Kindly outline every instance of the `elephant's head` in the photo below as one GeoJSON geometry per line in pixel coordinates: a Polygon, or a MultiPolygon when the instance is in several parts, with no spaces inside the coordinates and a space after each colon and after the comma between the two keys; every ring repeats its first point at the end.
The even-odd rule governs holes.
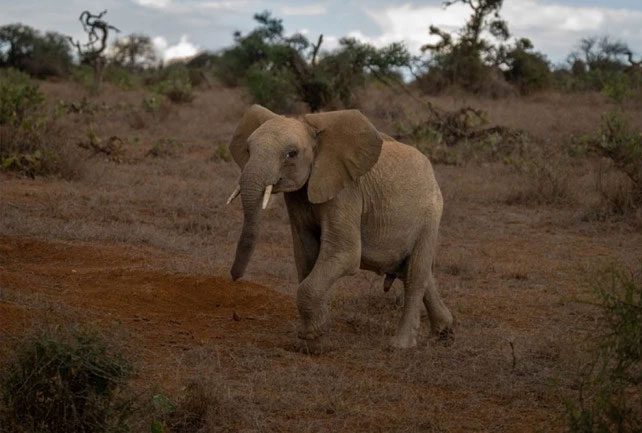
{"type": "Polygon", "coordinates": [[[305,115],[301,120],[280,116],[261,106],[255,105],[247,110],[235,131],[230,146],[230,152],[242,171],[238,187],[231,195],[228,203],[241,193],[244,215],[243,229],[237,247],[235,261],[231,270],[232,279],[236,280],[242,276],[253,251],[260,221],[260,208],[265,209],[272,193],[296,191],[307,186],[307,195],[310,203],[321,203],[333,199],[345,185],[365,173],[375,164],[381,151],[382,139],[372,124],[357,109],[305,115]]]}

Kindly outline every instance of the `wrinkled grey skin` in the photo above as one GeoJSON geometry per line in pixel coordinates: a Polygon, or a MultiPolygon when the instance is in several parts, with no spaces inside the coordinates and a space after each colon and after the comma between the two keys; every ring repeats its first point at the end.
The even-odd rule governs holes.
{"type": "Polygon", "coordinates": [[[406,348],[415,346],[422,308],[425,304],[433,333],[442,335],[451,331],[453,317],[439,296],[432,273],[439,224],[443,205],[442,196],[428,159],[415,149],[378,132],[362,114],[355,110],[305,115],[301,120],[279,116],[256,104],[248,109],[236,130],[230,146],[231,153],[242,170],[240,182],[244,221],[231,274],[234,281],[242,276],[253,251],[260,223],[262,196],[267,185],[274,185],[273,194],[283,192],[290,220],[296,266],[300,283],[297,293],[297,304],[301,320],[299,338],[315,341],[327,329],[329,289],[339,277],[353,274],[360,268],[387,275],[385,284],[388,288],[396,276],[404,281],[405,301],[401,321],[391,343],[395,347],[406,348]]]}

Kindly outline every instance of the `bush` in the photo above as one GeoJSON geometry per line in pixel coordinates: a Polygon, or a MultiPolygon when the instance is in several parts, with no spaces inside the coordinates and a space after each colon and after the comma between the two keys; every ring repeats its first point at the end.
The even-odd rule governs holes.
{"type": "Polygon", "coordinates": [[[0,70],[0,169],[17,171],[30,176],[56,174],[68,179],[77,177],[80,173],[81,168],[79,156],[73,152],[69,145],[62,139],[63,135],[56,124],[55,120],[44,112],[44,98],[36,84],[24,73],[11,69],[0,70]]]}
{"type": "Polygon", "coordinates": [[[517,42],[515,47],[506,54],[505,64],[509,67],[505,73],[507,81],[516,84],[522,94],[527,94],[545,89],[551,85],[551,74],[548,61],[543,54],[531,51],[533,46],[528,39],[522,39],[517,42]]]}
{"type": "Polygon", "coordinates": [[[54,330],[41,332],[27,337],[17,346],[13,361],[4,369],[0,382],[0,424],[15,432],[69,433],[108,432],[127,432],[127,422],[133,407],[132,400],[124,395],[126,381],[130,376],[132,368],[122,355],[113,351],[99,335],[90,331],[78,329],[62,330],[58,328],[54,330]]]}
{"type": "Polygon", "coordinates": [[[211,378],[199,378],[189,382],[180,398],[175,403],[160,393],[155,395],[152,400],[154,408],[154,419],[151,426],[152,433],[163,433],[167,432],[178,433],[210,432],[221,431],[247,431],[248,421],[239,404],[222,388],[221,383],[211,378]]]}
{"type": "Polygon", "coordinates": [[[518,183],[506,199],[506,204],[533,204],[560,205],[567,204],[572,201],[569,183],[569,169],[570,162],[568,158],[545,152],[541,154],[532,154],[508,160],[522,177],[523,181],[518,183]]]}
{"type": "Polygon", "coordinates": [[[255,65],[250,68],[247,72],[246,79],[248,89],[255,102],[277,112],[282,112],[287,111],[292,107],[294,100],[294,88],[288,73],[284,71],[273,71],[265,70],[255,65]]]}
{"type": "Polygon", "coordinates": [[[638,132],[632,131],[626,118],[619,110],[606,113],[603,117],[599,140],[597,140],[595,147],[598,153],[610,159],[615,167],[625,174],[630,180],[634,187],[632,201],[637,206],[642,205],[642,134],[638,132]]]}
{"type": "Polygon", "coordinates": [[[147,153],[147,156],[160,157],[172,157],[177,155],[181,149],[182,145],[179,141],[173,138],[161,138],[153,145],[147,153]]]}
{"type": "Polygon", "coordinates": [[[192,101],[194,97],[192,84],[190,80],[189,70],[183,65],[174,65],[169,67],[155,71],[151,71],[147,76],[145,80],[147,85],[154,91],[167,97],[171,102],[178,103],[187,103],[192,101]]]}
{"type": "Polygon", "coordinates": [[[569,432],[588,433],[614,432],[625,433],[642,431],[642,395],[640,391],[642,384],[642,268],[635,273],[614,265],[600,277],[595,290],[596,304],[599,314],[600,329],[596,331],[597,339],[593,358],[581,373],[581,380],[577,402],[569,402],[567,410],[568,416],[568,428],[569,432]]]}
{"type": "Polygon", "coordinates": [[[33,117],[42,106],[44,98],[38,87],[38,85],[32,82],[28,75],[17,70],[9,68],[0,70],[0,125],[18,125],[33,117]]]}

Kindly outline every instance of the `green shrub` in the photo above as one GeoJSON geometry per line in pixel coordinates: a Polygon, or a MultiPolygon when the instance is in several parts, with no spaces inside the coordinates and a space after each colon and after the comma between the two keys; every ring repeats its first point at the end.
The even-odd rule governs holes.
{"type": "Polygon", "coordinates": [[[181,149],[182,145],[179,141],[173,138],[161,138],[155,143],[147,153],[148,156],[159,157],[167,157],[176,156],[181,149]]]}
{"type": "Polygon", "coordinates": [[[629,97],[632,91],[629,76],[624,73],[610,73],[606,78],[602,86],[602,93],[616,103],[620,104],[629,97]]]}
{"type": "Polygon", "coordinates": [[[79,175],[82,168],[78,154],[73,152],[65,140],[53,116],[44,111],[44,98],[38,87],[25,73],[12,69],[0,70],[0,169],[20,172],[29,176],[57,174],[64,178],[71,179],[79,175]]]}
{"type": "Polygon", "coordinates": [[[146,84],[154,91],[167,97],[171,102],[178,103],[187,103],[192,101],[194,97],[192,84],[191,84],[189,72],[184,65],[173,65],[166,68],[149,72],[145,79],[146,84]]]}
{"type": "Polygon", "coordinates": [[[608,158],[613,162],[614,166],[624,173],[631,181],[634,187],[633,192],[634,196],[633,201],[638,206],[642,204],[642,134],[631,130],[628,120],[619,109],[604,114],[599,138],[595,147],[598,153],[608,158]]]}
{"type": "Polygon", "coordinates": [[[259,66],[253,65],[247,72],[246,79],[248,89],[255,102],[277,112],[283,112],[288,110],[292,105],[294,97],[294,88],[288,73],[284,71],[275,71],[265,70],[259,66]]]}
{"type": "Polygon", "coordinates": [[[533,46],[528,39],[522,39],[517,42],[515,47],[506,54],[505,62],[508,68],[505,74],[507,80],[512,83],[516,84],[522,94],[527,94],[545,89],[551,85],[551,74],[548,60],[543,54],[531,51],[533,46]]]}
{"type": "Polygon", "coordinates": [[[216,160],[221,160],[227,162],[231,161],[232,157],[230,152],[227,143],[219,143],[216,147],[214,152],[213,159],[216,160]]]}
{"type": "Polygon", "coordinates": [[[14,69],[9,68],[0,70],[0,125],[6,124],[17,125],[22,123],[33,117],[41,108],[43,104],[44,98],[37,85],[31,80],[27,74],[14,69]]]}
{"type": "MultiPolygon", "coordinates": [[[[124,67],[119,65],[111,64],[105,68],[103,80],[111,83],[125,90],[130,90],[139,87],[141,84],[141,78],[124,67]]],[[[93,79],[91,75],[89,79],[93,79]]]]}
{"type": "Polygon", "coordinates": [[[634,273],[617,266],[613,266],[600,276],[595,291],[596,305],[598,309],[600,327],[596,332],[596,345],[592,359],[581,373],[581,379],[577,401],[567,403],[568,431],[580,433],[603,433],[612,432],[625,433],[642,431],[642,345],[642,268],[634,273]]]}
{"type": "Polygon", "coordinates": [[[2,371],[0,382],[0,425],[14,432],[69,433],[108,432],[124,432],[128,430],[128,419],[133,409],[133,400],[126,397],[126,383],[132,371],[130,363],[120,354],[116,352],[96,333],[80,329],[57,329],[41,332],[27,337],[17,346],[13,359],[2,371]]]}

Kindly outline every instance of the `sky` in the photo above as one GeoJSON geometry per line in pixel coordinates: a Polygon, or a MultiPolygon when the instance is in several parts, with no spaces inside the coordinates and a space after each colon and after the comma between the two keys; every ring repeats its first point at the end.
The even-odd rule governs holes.
{"type": "MultiPolygon", "coordinates": [[[[444,8],[441,0],[406,1],[356,0],[297,1],[219,0],[0,0],[0,25],[18,22],[32,26],[40,30],[53,30],[79,38],[85,38],[77,18],[84,9],[96,12],[107,8],[106,20],[121,30],[122,34],[143,33],[151,36],[162,58],[169,60],[192,55],[201,50],[219,50],[232,44],[234,31],[247,32],[256,26],[252,18],[254,13],[267,10],[282,19],[287,34],[302,32],[315,41],[321,32],[324,36],[324,49],[331,49],[337,47],[339,38],[349,36],[380,46],[397,41],[404,41],[412,53],[419,54],[420,46],[431,41],[427,28],[432,24],[444,29],[453,31],[461,26],[470,14],[470,10],[462,4],[444,8]]],[[[502,15],[508,22],[512,36],[530,38],[536,49],[546,54],[553,63],[562,63],[583,37],[594,35],[606,35],[625,41],[638,56],[642,56],[642,0],[504,0],[502,15]]]]}

